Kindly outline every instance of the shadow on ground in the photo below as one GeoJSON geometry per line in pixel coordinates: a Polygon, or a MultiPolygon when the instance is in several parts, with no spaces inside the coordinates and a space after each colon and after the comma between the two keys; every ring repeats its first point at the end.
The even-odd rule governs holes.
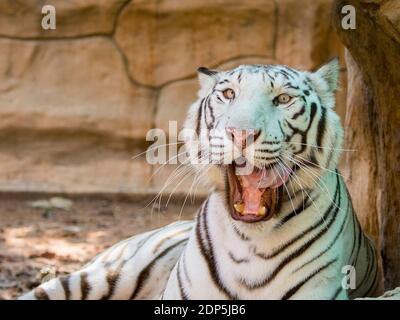
{"type": "Polygon", "coordinates": [[[0,195],[0,299],[12,299],[40,283],[39,273],[43,267],[55,267],[57,274],[61,275],[76,270],[97,254],[118,241],[147,230],[163,226],[173,221],[191,219],[194,215],[199,205],[199,201],[187,204],[181,215],[181,201],[176,201],[163,210],[154,209],[150,206],[146,208],[147,201],[118,200],[97,198],[75,198],[70,212],[58,209],[48,210],[33,208],[29,206],[32,196],[17,196],[0,195]]]}

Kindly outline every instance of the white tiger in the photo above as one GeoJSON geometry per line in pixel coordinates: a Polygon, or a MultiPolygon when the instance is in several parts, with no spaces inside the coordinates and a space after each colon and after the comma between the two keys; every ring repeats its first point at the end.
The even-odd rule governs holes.
{"type": "Polygon", "coordinates": [[[345,299],[380,294],[381,278],[373,245],[362,232],[345,185],[336,168],[340,154],[343,133],[339,118],[334,109],[339,70],[336,58],[315,72],[306,72],[280,65],[243,65],[229,71],[213,71],[199,67],[200,90],[198,99],[189,110],[185,127],[197,132],[185,142],[192,164],[212,187],[212,192],[199,211],[195,222],[178,222],[157,230],[135,236],[115,245],[97,257],[81,270],[64,277],[54,279],[23,295],[22,299],[300,299],[345,299]],[[342,284],[344,266],[355,266],[355,287],[346,288],[342,284]],[[203,134],[207,139],[194,139],[203,134]]]}

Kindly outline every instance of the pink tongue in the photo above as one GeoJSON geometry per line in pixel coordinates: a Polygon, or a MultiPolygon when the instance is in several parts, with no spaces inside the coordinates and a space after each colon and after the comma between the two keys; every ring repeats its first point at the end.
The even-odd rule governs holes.
{"type": "Polygon", "coordinates": [[[257,214],[259,210],[261,203],[261,199],[264,190],[261,190],[257,188],[249,187],[243,187],[243,195],[242,193],[243,198],[242,199],[244,203],[244,211],[243,209],[244,214],[257,214]]]}
{"type": "Polygon", "coordinates": [[[242,188],[243,192],[242,195],[242,199],[244,203],[244,214],[257,214],[260,208],[262,201],[262,196],[266,188],[276,188],[280,186],[286,182],[290,173],[286,171],[282,170],[276,169],[272,170],[270,169],[268,170],[264,169],[264,170],[253,173],[249,175],[244,175],[240,176],[242,183],[242,188]],[[275,171],[279,170],[279,174],[275,171]]]}

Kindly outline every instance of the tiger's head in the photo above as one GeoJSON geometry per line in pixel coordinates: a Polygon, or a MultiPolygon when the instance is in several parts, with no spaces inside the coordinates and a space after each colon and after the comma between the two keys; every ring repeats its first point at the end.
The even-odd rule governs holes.
{"type": "Polygon", "coordinates": [[[203,67],[198,69],[200,85],[198,99],[190,108],[184,128],[192,130],[193,134],[185,140],[185,144],[191,163],[216,191],[225,194],[227,208],[233,219],[245,222],[257,222],[269,219],[279,212],[279,208],[283,198],[305,189],[311,189],[326,172],[336,170],[343,133],[339,118],[334,109],[339,70],[338,60],[334,59],[315,72],[301,71],[281,65],[242,65],[230,71],[215,71],[203,67]]]}

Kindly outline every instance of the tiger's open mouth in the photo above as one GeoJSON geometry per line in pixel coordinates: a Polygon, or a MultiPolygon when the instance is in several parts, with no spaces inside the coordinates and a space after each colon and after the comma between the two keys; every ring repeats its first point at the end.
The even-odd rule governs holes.
{"type": "Polygon", "coordinates": [[[239,165],[235,162],[228,166],[229,200],[230,211],[233,219],[249,223],[257,222],[270,219],[279,209],[281,203],[282,185],[287,182],[292,170],[277,165],[270,168],[266,168],[260,169],[256,167],[244,170],[243,169],[246,165],[239,165]]]}

